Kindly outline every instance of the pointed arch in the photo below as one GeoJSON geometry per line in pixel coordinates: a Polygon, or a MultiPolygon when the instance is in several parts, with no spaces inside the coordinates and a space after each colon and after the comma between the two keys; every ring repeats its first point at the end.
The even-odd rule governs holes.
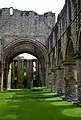
{"type": "Polygon", "coordinates": [[[26,38],[22,38],[24,39],[15,40],[10,43],[6,46],[4,48],[4,56],[3,54],[4,60],[4,69],[5,67],[4,74],[4,88],[8,87],[7,86],[8,74],[10,64],[13,59],[13,58],[22,53],[29,53],[33,55],[40,61],[42,72],[42,77],[44,85],[46,85],[46,81],[47,83],[46,78],[47,80],[46,76],[46,72],[47,68],[46,70],[47,65],[46,67],[47,59],[47,50],[45,46],[41,43],[39,41],[33,40],[26,38]]]}
{"type": "Polygon", "coordinates": [[[63,60],[62,50],[61,52],[60,50],[58,58],[59,65],[61,65],[63,60]]]}
{"type": "Polygon", "coordinates": [[[65,60],[68,61],[72,61],[73,60],[74,50],[73,43],[71,39],[69,39],[67,43],[65,55],[65,60]]]}
{"type": "Polygon", "coordinates": [[[56,65],[56,59],[55,52],[56,52],[54,47],[52,59],[52,65],[54,69],[56,65]]]}

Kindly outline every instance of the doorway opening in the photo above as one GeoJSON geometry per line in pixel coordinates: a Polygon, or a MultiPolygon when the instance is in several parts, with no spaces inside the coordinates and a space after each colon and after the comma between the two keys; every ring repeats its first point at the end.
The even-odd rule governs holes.
{"type": "Polygon", "coordinates": [[[42,73],[42,69],[40,61],[34,56],[30,54],[26,53],[22,54],[21,54],[15,57],[12,61],[9,68],[10,68],[8,74],[8,81],[7,88],[10,89],[30,89],[34,87],[41,87],[42,85],[42,78],[41,80],[42,73]]]}

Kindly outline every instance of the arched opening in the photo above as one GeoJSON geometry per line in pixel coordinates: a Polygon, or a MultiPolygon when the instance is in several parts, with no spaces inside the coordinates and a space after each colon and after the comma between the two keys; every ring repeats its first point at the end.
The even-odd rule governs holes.
{"type": "Polygon", "coordinates": [[[7,89],[29,89],[33,87],[40,87],[42,86],[41,75],[42,72],[41,65],[38,59],[34,56],[33,55],[24,53],[25,54],[21,54],[15,57],[10,64],[10,66],[8,72],[8,76],[7,89]]]}
{"type": "Polygon", "coordinates": [[[65,89],[66,99],[70,100],[71,101],[75,99],[76,99],[76,82],[77,84],[76,71],[77,71],[76,68],[76,61],[75,61],[73,56],[74,54],[74,50],[73,43],[71,39],[69,39],[67,43],[66,51],[65,58],[65,65],[64,63],[65,67],[65,70],[64,68],[65,72],[63,73],[65,73],[64,77],[65,81],[65,89]]]}
{"type": "Polygon", "coordinates": [[[72,61],[73,60],[74,50],[73,44],[71,40],[69,40],[67,46],[66,50],[65,59],[67,61],[72,61]]]}
{"type": "Polygon", "coordinates": [[[62,66],[63,56],[62,57],[62,52],[60,50],[58,58],[59,64],[58,62],[59,66],[62,66]]]}
{"type": "MultiPolygon", "coordinates": [[[[44,45],[43,45],[39,42],[32,40],[26,40],[28,39],[19,41],[17,40],[11,43],[4,48],[4,88],[8,87],[7,86],[8,77],[10,64],[12,63],[14,58],[20,54],[23,53],[27,53],[31,54],[37,58],[38,59],[37,61],[35,60],[33,61],[34,60],[30,60],[33,62],[31,63],[33,67],[34,61],[36,63],[36,66],[41,68],[41,75],[40,80],[41,78],[41,84],[42,86],[46,86],[46,69],[47,55],[47,51],[44,45]]],[[[25,59],[24,64],[27,64],[28,61],[27,62],[25,59]]],[[[23,74],[26,75],[26,74],[27,73],[23,74]]]]}

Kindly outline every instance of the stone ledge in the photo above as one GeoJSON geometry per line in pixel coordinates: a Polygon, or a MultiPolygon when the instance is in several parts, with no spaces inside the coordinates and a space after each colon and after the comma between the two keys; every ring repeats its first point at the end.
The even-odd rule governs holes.
{"type": "Polygon", "coordinates": [[[60,70],[65,69],[61,66],[59,65],[55,67],[55,70],[60,70]]]}
{"type": "Polygon", "coordinates": [[[74,59],[81,59],[81,53],[79,52],[78,52],[74,54],[74,59]]]}
{"type": "Polygon", "coordinates": [[[64,66],[69,65],[76,65],[76,61],[64,61],[62,62],[64,66]]]}

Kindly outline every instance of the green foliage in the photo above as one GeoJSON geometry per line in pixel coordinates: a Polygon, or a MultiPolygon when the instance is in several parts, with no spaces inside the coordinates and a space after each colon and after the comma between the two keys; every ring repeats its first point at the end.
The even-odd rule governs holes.
{"type": "Polygon", "coordinates": [[[26,71],[25,73],[24,71],[24,77],[28,76],[27,75],[26,71]]]}
{"type": "Polygon", "coordinates": [[[14,58],[20,59],[24,59],[24,56],[18,56],[14,58]]]}

